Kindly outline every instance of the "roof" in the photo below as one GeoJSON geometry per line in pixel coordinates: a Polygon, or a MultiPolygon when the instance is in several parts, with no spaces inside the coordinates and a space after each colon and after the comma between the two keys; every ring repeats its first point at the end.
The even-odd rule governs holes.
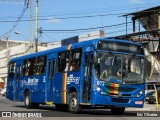
{"type": "Polygon", "coordinates": [[[0,40],[0,41],[5,42],[6,42],[19,43],[31,43],[29,41],[25,41],[17,40],[0,40]]]}
{"type": "Polygon", "coordinates": [[[126,34],[118,36],[112,37],[116,39],[121,38],[123,39],[128,37],[140,35],[150,33],[158,33],[160,30],[154,29],[156,30],[148,30],[139,32],[129,33],[131,34],[126,34]]]}
{"type": "Polygon", "coordinates": [[[144,14],[148,13],[146,14],[154,12],[159,12],[160,10],[160,6],[155,6],[157,7],[154,7],[140,11],[131,13],[129,13],[121,16],[129,16],[130,15],[135,16],[144,14]]]}

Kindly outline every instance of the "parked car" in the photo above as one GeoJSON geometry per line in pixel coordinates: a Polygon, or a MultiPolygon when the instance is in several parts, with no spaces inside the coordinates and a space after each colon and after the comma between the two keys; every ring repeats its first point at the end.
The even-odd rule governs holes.
{"type": "Polygon", "coordinates": [[[6,95],[6,88],[4,88],[0,93],[3,97],[4,96],[6,95]]]}
{"type": "MultiPolygon", "coordinates": [[[[145,97],[145,101],[146,101],[150,104],[152,104],[156,102],[156,97],[155,90],[154,90],[147,92],[145,97]]],[[[158,101],[160,104],[160,90],[158,90],[158,101]]]]}
{"type": "Polygon", "coordinates": [[[160,88],[160,83],[159,82],[151,81],[152,82],[147,82],[145,88],[145,95],[149,92],[154,90],[160,88]]]}

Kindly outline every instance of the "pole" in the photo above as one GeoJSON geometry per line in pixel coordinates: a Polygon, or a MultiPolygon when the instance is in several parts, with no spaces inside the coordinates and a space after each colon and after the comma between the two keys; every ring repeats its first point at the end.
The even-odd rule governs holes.
{"type": "MultiPolygon", "coordinates": [[[[32,33],[33,32],[32,29],[33,28],[32,23],[33,19],[32,12],[32,0],[30,0],[30,48],[33,44],[32,33]]],[[[33,52],[33,49],[30,51],[33,52]]]]}
{"type": "Polygon", "coordinates": [[[158,100],[158,92],[157,88],[155,88],[155,92],[156,102],[156,109],[158,110],[159,109],[158,100]]]}
{"type": "Polygon", "coordinates": [[[126,18],[126,36],[127,34],[127,28],[128,30],[127,26],[128,28],[127,21],[127,15],[126,18]]]}
{"type": "Polygon", "coordinates": [[[38,52],[38,0],[36,0],[36,34],[35,47],[35,52],[38,52]]]}

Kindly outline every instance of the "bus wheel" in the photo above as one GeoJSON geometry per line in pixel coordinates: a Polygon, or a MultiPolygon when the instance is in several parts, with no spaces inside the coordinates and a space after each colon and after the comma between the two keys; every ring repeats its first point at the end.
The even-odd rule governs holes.
{"type": "Polygon", "coordinates": [[[78,113],[81,109],[81,108],[78,103],[78,97],[76,92],[73,92],[69,93],[69,111],[72,113],[78,113]]]}
{"type": "Polygon", "coordinates": [[[24,103],[25,101],[25,105],[29,110],[29,108],[33,108],[33,105],[30,100],[30,95],[28,90],[25,95],[25,99],[24,103]]]}
{"type": "Polygon", "coordinates": [[[124,113],[125,109],[125,107],[116,108],[115,106],[115,108],[111,108],[111,110],[112,114],[117,115],[122,115],[124,113]]]}

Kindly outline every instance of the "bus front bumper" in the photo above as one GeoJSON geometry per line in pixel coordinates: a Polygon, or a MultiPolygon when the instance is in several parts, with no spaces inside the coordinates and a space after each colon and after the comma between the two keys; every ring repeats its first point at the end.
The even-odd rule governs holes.
{"type": "Polygon", "coordinates": [[[115,96],[101,95],[100,93],[96,92],[92,92],[92,97],[91,104],[94,105],[110,106],[113,107],[130,107],[143,108],[144,102],[144,96],[138,97],[123,97],[115,96]]]}

